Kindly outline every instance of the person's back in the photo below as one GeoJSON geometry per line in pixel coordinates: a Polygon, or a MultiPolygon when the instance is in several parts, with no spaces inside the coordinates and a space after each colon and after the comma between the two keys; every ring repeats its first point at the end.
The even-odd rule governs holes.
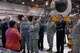
{"type": "Polygon", "coordinates": [[[2,26],[1,28],[2,23],[0,23],[0,38],[2,34],[2,26]]]}
{"type": "Polygon", "coordinates": [[[44,25],[45,24],[41,23],[39,31],[39,37],[38,44],[38,48],[42,51],[44,47],[43,45],[44,33],[44,25]]]}
{"type": "Polygon", "coordinates": [[[19,42],[21,38],[19,33],[17,29],[11,28],[9,28],[6,32],[6,48],[17,51],[21,50],[20,49],[20,43],[19,42]]]}
{"type": "Polygon", "coordinates": [[[40,25],[39,34],[40,37],[44,37],[44,25],[42,25],[44,24],[40,25]]]}

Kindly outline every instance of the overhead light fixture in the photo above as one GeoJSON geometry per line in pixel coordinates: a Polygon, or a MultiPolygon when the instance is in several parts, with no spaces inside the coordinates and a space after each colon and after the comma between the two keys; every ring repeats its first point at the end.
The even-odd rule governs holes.
{"type": "Polygon", "coordinates": [[[22,2],[22,4],[25,4],[25,2],[22,2]]]}
{"type": "Polygon", "coordinates": [[[46,1],[46,5],[48,5],[48,1],[46,1]]]}
{"type": "Polygon", "coordinates": [[[79,9],[78,12],[80,11],[79,9]]]}
{"type": "Polygon", "coordinates": [[[75,6],[78,8],[79,6],[80,5],[75,6]]]}
{"type": "Polygon", "coordinates": [[[36,5],[37,7],[39,6],[37,5],[36,5]]]}
{"type": "Polygon", "coordinates": [[[30,0],[33,2],[34,2],[34,0],[30,0]]]}

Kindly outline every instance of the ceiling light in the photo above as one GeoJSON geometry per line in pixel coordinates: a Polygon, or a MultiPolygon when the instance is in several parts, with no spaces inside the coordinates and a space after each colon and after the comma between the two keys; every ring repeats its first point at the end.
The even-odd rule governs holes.
{"type": "Polygon", "coordinates": [[[33,2],[34,2],[34,0],[30,0],[33,2]]]}
{"type": "Polygon", "coordinates": [[[22,4],[25,4],[25,2],[22,2],[22,4]]]}
{"type": "Polygon", "coordinates": [[[78,8],[79,6],[80,5],[75,6],[78,8]]]}
{"type": "Polygon", "coordinates": [[[37,7],[39,6],[37,5],[36,5],[37,7]]]}
{"type": "Polygon", "coordinates": [[[79,9],[78,12],[80,11],[79,9]]]}
{"type": "Polygon", "coordinates": [[[48,5],[48,1],[46,1],[46,5],[48,5]]]}

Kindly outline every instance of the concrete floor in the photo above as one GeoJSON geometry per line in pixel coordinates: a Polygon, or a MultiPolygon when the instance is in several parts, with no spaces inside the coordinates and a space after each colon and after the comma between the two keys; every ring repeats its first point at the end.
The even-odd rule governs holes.
{"type": "MultiPolygon", "coordinates": [[[[43,51],[39,51],[39,53],[51,53],[46,51],[49,47],[48,46],[47,40],[47,36],[45,32],[44,37],[44,50],[43,51]]],[[[57,51],[56,48],[56,34],[54,34],[53,45],[53,52],[52,53],[56,52],[57,51]]],[[[68,53],[68,51],[72,50],[70,49],[66,46],[66,43],[64,47],[65,48],[64,51],[64,53],[68,53]]],[[[66,42],[69,42],[67,40],[67,36],[66,38],[66,42]]],[[[1,45],[1,41],[0,39],[0,43],[1,45]]],[[[26,48],[26,50],[27,50],[27,49],[26,48]]]]}
{"type": "MultiPolygon", "coordinates": [[[[49,47],[48,48],[47,36],[45,32],[44,37],[44,50],[43,51],[39,51],[39,53],[51,53],[46,51],[49,47]]],[[[53,45],[53,52],[52,53],[56,52],[57,51],[56,48],[56,34],[54,34],[53,45]]],[[[67,52],[72,50],[70,49],[66,46],[66,45],[65,43],[64,49],[65,47],[64,52],[65,53],[69,53],[67,52]]],[[[66,42],[69,42],[67,40],[67,36],[66,38],[66,42]]]]}

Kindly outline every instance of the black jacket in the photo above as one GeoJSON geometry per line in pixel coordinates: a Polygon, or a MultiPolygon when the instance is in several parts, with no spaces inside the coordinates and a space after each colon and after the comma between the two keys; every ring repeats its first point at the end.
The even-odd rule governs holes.
{"type": "Polygon", "coordinates": [[[44,25],[40,25],[39,36],[40,37],[44,37],[44,25]]]}

